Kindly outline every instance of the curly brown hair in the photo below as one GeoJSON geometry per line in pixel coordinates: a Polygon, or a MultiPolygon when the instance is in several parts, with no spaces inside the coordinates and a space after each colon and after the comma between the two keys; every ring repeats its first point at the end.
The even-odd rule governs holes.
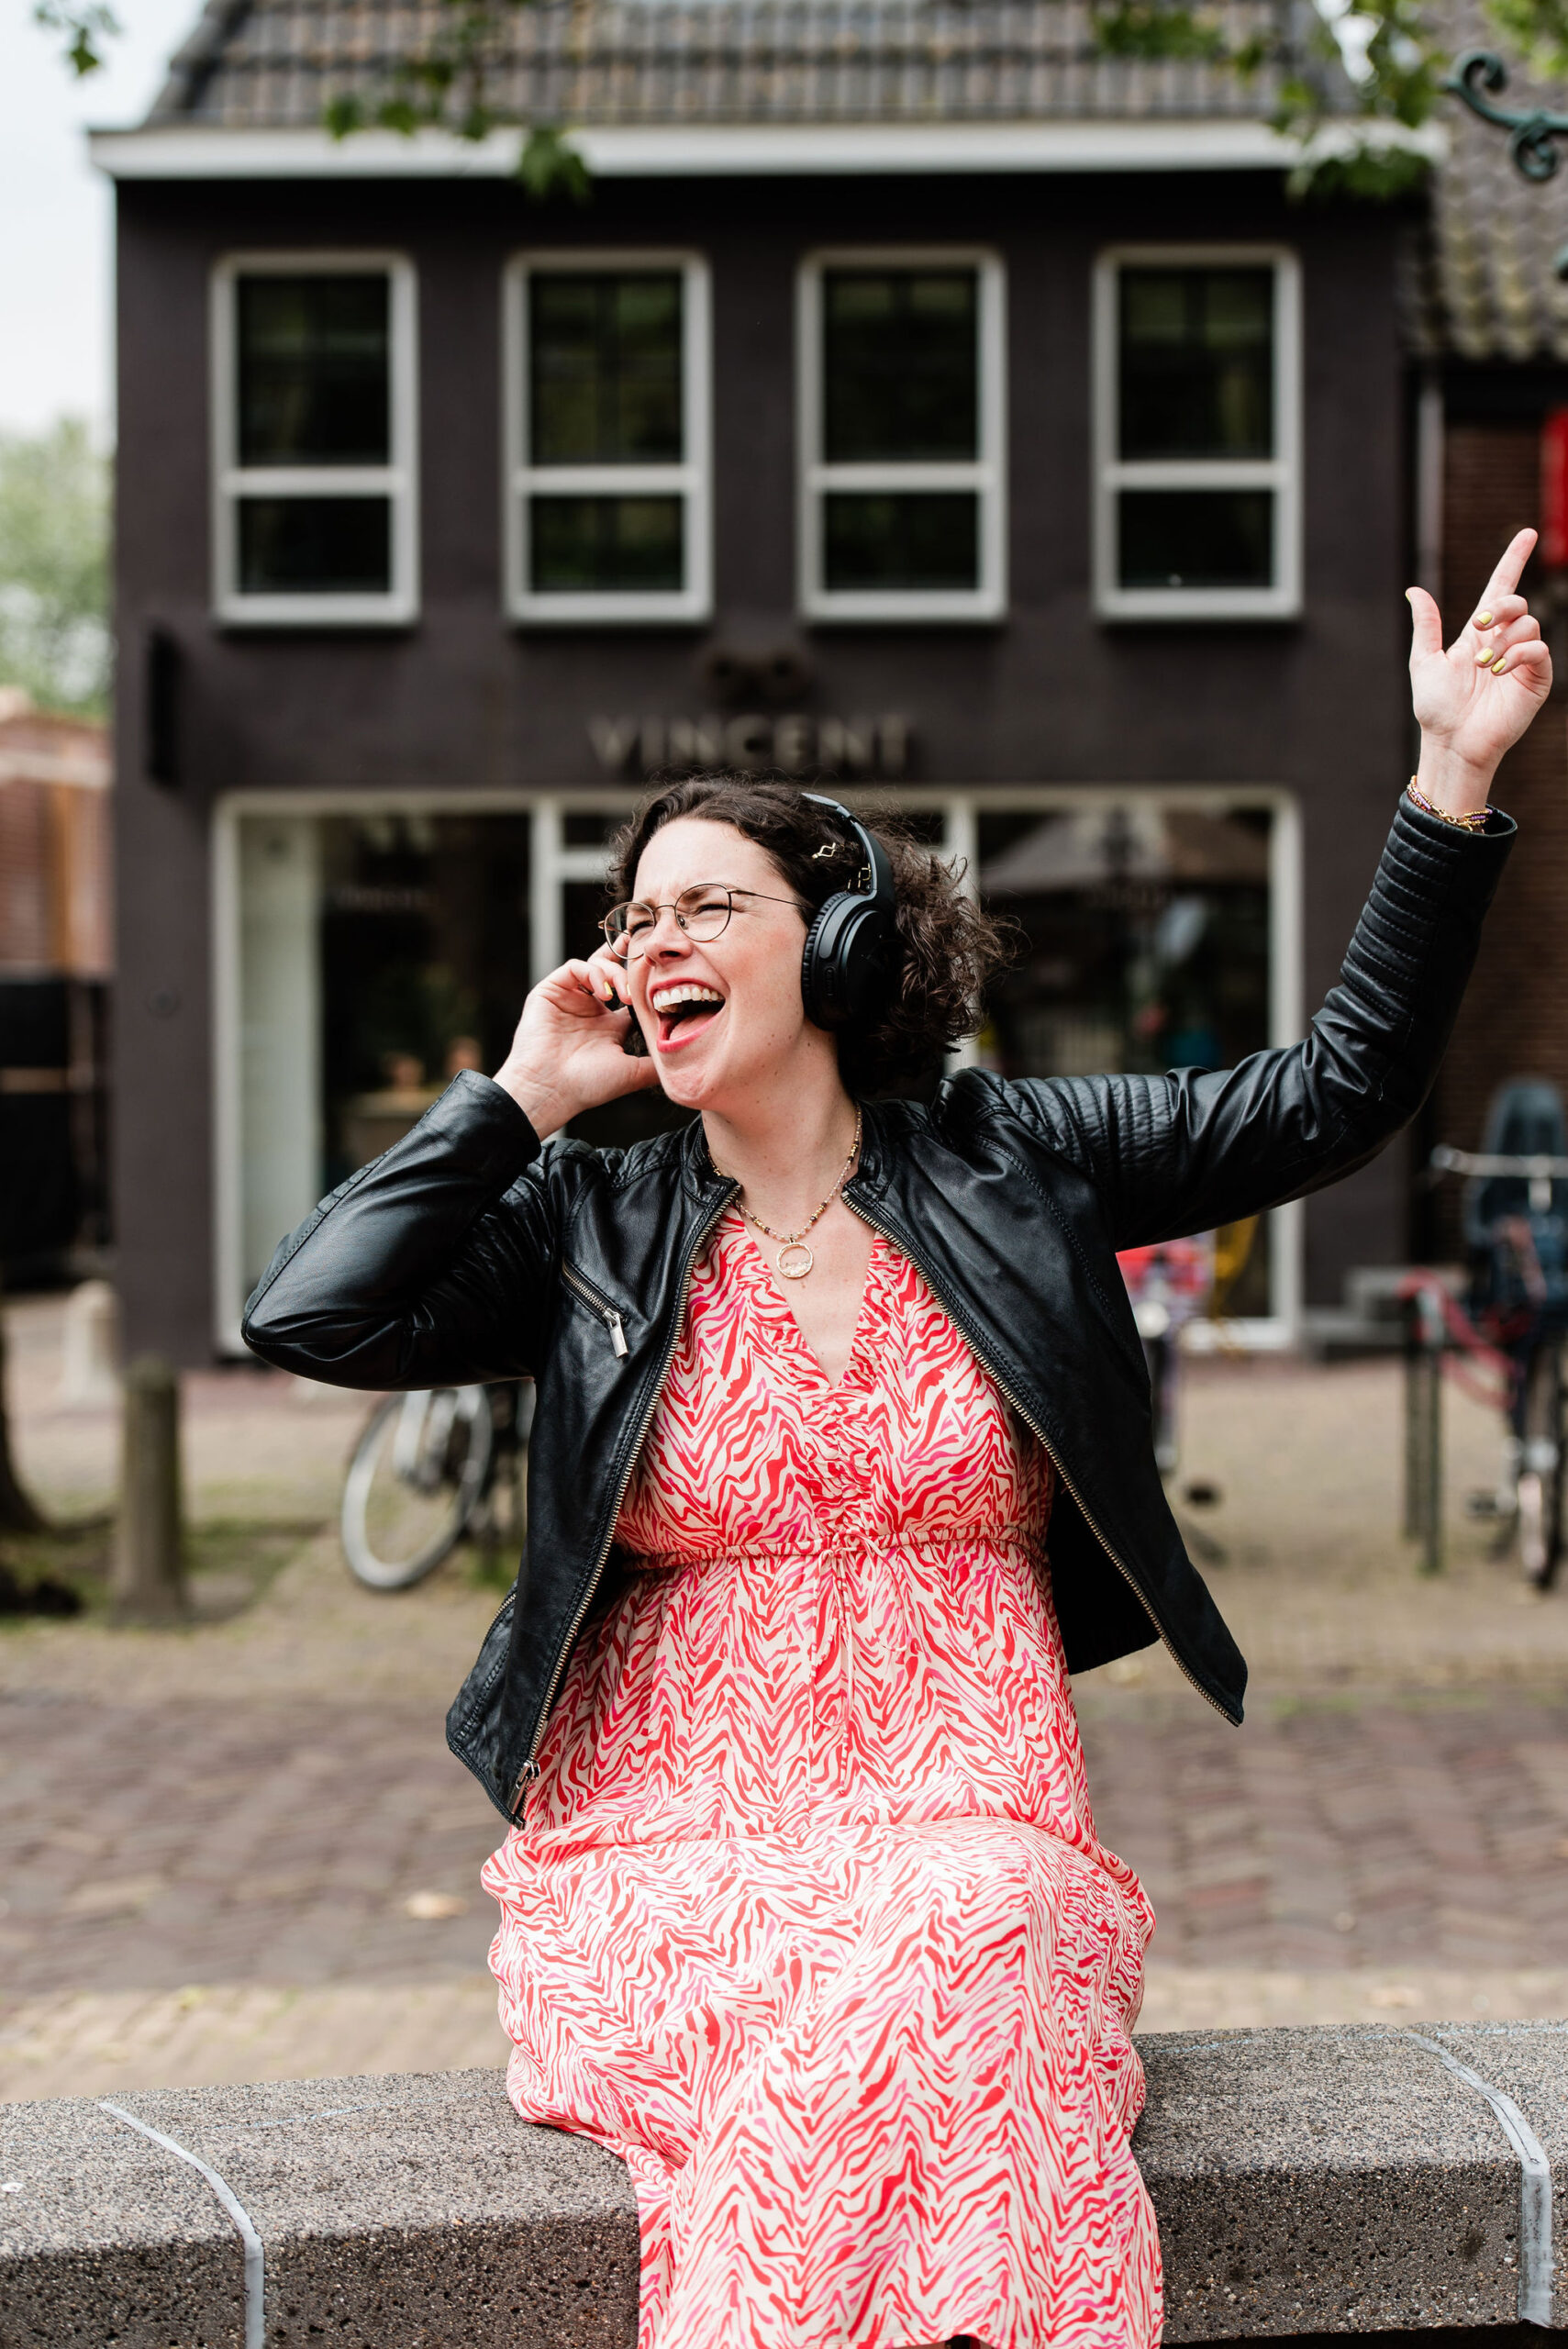
{"type": "MultiPolygon", "coordinates": [[[[897,1094],[929,1076],[945,1051],[981,1026],[985,987],[1016,951],[1007,931],[964,891],[962,863],[946,863],[919,842],[896,815],[856,812],[889,854],[895,889],[898,956],[894,984],[882,1010],[866,1028],[837,1034],[840,1075],[851,1096],[897,1094]]],[[[844,825],[793,784],[730,772],[695,774],[661,788],[644,801],[614,841],[607,880],[612,903],[631,897],[640,856],[653,835],[669,823],[689,815],[728,825],[763,850],[790,890],[813,911],[847,883],[861,852],[844,825]],[[839,852],[824,858],[825,843],[839,852]]]]}

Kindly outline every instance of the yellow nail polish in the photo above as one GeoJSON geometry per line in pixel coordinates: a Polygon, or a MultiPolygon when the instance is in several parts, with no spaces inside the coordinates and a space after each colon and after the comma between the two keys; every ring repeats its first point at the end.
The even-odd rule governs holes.
{"type": "Polygon", "coordinates": [[[1475,624],[1477,628],[1484,628],[1491,626],[1493,616],[1489,610],[1477,615],[1475,624]]]}
{"type": "Polygon", "coordinates": [[[1507,656],[1505,654],[1492,664],[1493,674],[1503,674],[1507,664],[1507,656]]]}
{"type": "Polygon", "coordinates": [[[1484,667],[1491,665],[1496,656],[1494,649],[1489,647],[1484,647],[1476,657],[1476,664],[1484,667]]]}

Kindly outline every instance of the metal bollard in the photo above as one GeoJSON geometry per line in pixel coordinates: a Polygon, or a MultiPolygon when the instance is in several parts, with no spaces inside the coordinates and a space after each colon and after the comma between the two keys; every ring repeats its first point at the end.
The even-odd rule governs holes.
{"type": "Polygon", "coordinates": [[[1407,1301],[1406,1324],[1405,1446],[1405,1536],[1423,1544],[1418,1572],[1438,1575],[1443,1566],[1442,1382],[1441,1364],[1445,1332],[1440,1302],[1429,1287],[1422,1287],[1407,1301]]]}
{"type": "Polygon", "coordinates": [[[187,1612],[183,1579],[178,1379],[172,1366],[158,1356],[142,1356],[128,1365],[124,1380],[121,1499],[113,1577],[114,1612],[120,1621],[170,1622],[187,1612]]]}

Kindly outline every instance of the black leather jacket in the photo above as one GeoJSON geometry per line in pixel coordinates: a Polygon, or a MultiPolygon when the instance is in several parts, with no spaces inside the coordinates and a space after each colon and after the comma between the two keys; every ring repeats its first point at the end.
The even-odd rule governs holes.
{"type": "MultiPolygon", "coordinates": [[[[1146,1368],[1114,1252],[1245,1217],[1324,1186],[1369,1160],[1412,1116],[1433,1081],[1515,829],[1506,818],[1474,838],[1402,804],[1337,985],[1299,1045],[1259,1053],[1230,1071],[1016,1082],[969,1070],[943,1084],[930,1105],[866,1104],[862,1163],[844,1199],[913,1261],[999,1387],[1049,1449],[1062,1480],[1049,1534],[1053,1592],[1070,1669],[1082,1671],[1162,1639],[1187,1678],[1231,1721],[1240,1722],[1247,1668],[1183,1545],[1152,1458],[1146,1368]]],[[[448,1719],[449,1742],[506,1816],[515,1815],[575,1637],[604,1580],[618,1510],[677,1341],[694,1260],[737,1186],[714,1172],[698,1123],[619,1153],[538,1137],[509,1097],[486,1077],[462,1074],[405,1139],[335,1192],[281,1247],[245,1312],[246,1341],[263,1359],[330,1384],[384,1390],[528,1376],[538,1381],[526,1547],[517,1580],[448,1719]]]]}

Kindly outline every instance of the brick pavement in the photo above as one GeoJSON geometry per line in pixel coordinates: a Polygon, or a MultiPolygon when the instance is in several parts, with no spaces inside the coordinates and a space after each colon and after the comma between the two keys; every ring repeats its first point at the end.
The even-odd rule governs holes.
{"type": "Polygon", "coordinates": [[[1168,1709],[1085,1702],[1085,1742],[1098,1829],[1139,1869],[1160,1920],[1153,1951],[1162,1962],[1204,1968],[1230,1965],[1288,1969],[1568,1967],[1568,1696],[1532,1698],[1512,1692],[1414,1693],[1351,1704],[1306,1700],[1262,1710],[1240,1733],[1168,1709]]]}
{"type": "MultiPolygon", "coordinates": [[[[404,1598],[375,1598],[349,1582],[329,1536],[303,1533],[328,1507],[362,1405],[250,1373],[193,1383],[186,1448],[194,1516],[229,1527],[231,1559],[265,1531],[286,1563],[242,1608],[173,1634],[113,1632],[99,1620],[6,1627],[0,1644],[0,2096],[501,2058],[484,1961],[491,1914],[475,1878],[497,1827],[485,1799],[444,1750],[441,1716],[495,1604],[459,1564],[404,1598]],[[419,1894],[459,1910],[431,1918],[408,1911],[419,1894]]],[[[1238,1734],[1203,1707],[1157,1653],[1081,1681],[1078,1691],[1100,1832],[1140,1869],[1159,1913],[1144,2026],[1473,2012],[1568,2012],[1568,1596],[1530,1599],[1456,1516],[1451,1574],[1421,1586],[1396,1536],[1397,1396],[1386,1365],[1329,1373],[1219,1364],[1192,1383],[1185,1472],[1218,1482],[1227,1497],[1202,1520],[1228,1553],[1211,1579],[1255,1666],[1247,1728],[1238,1734]]],[[[47,1379],[33,1375],[18,1421],[22,1463],[56,1501],[91,1491],[113,1430],[50,1409],[47,1379]]],[[[1453,1415],[1456,1490],[1490,1474],[1491,1428],[1469,1408],[1453,1415]]]]}
{"type": "Polygon", "coordinates": [[[222,1982],[299,1985],[450,1978],[484,1971],[493,1913],[476,1873],[496,1841],[490,1807],[442,1743],[440,1719],[422,1705],[348,1705],[325,1720],[318,1706],[93,1705],[84,1737],[83,1710],[60,1687],[0,1696],[0,1879],[5,1887],[0,1952],[7,1997],[222,1982]],[[406,1904],[422,1892],[463,1905],[444,1920],[411,1917],[406,1904]]]}
{"type": "MultiPolygon", "coordinates": [[[[0,1877],[5,1885],[0,1946],[7,1998],[223,1982],[301,1985],[453,1979],[483,1971],[494,1913],[476,1879],[500,1825],[473,1781],[443,1749],[439,1714],[419,1705],[345,1705],[328,1721],[314,1706],[94,1705],[85,1738],[82,1709],[64,1690],[11,1690],[0,1698],[0,1877]],[[441,1920],[409,1913],[421,1893],[463,1908],[441,1920]]],[[[1508,1695],[1457,1698],[1426,1694],[1351,1707],[1304,1704],[1257,1718],[1242,1734],[1166,1703],[1085,1702],[1084,1735],[1098,1829],[1140,1873],[1161,1920],[1154,1953],[1166,1965],[1335,1971],[1350,1967],[1568,1967],[1568,1701],[1508,1695]]]]}

